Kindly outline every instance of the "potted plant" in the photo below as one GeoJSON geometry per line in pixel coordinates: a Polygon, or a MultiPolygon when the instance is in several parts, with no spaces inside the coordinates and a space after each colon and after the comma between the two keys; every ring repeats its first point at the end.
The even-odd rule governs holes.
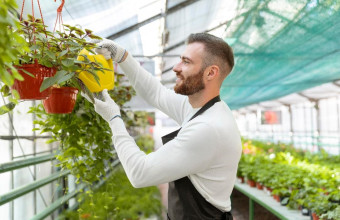
{"type": "Polygon", "coordinates": [[[47,113],[54,114],[67,114],[72,112],[74,108],[76,101],[78,92],[78,88],[65,86],[63,87],[52,87],[48,97],[44,100],[42,101],[43,103],[44,108],[47,113]]]}
{"type": "Polygon", "coordinates": [[[36,19],[28,15],[28,19],[21,22],[22,28],[18,31],[26,40],[30,47],[30,51],[23,54],[19,59],[20,66],[17,66],[18,69],[22,70],[25,80],[22,82],[17,81],[13,87],[18,89],[22,88],[26,88],[29,83],[31,91],[23,90],[20,94],[21,97],[31,98],[34,94],[27,96],[34,91],[39,99],[43,99],[48,98],[42,102],[46,107],[46,111],[50,113],[68,113],[74,107],[77,90],[87,90],[78,77],[80,72],[85,72],[91,75],[99,83],[99,78],[96,71],[113,71],[103,67],[100,63],[90,60],[85,55],[81,55],[83,59],[81,60],[78,59],[80,51],[84,49],[91,51],[95,45],[87,41],[86,38],[97,39],[101,39],[89,30],[85,29],[85,31],[79,28],[68,25],[63,25],[64,30],[53,33],[47,30],[41,19],[36,19]],[[65,105],[70,103],[70,107],[64,109],[59,106],[54,106],[56,103],[65,105]],[[19,86],[16,84],[24,84],[24,86],[19,86]],[[36,75],[32,79],[32,74],[36,75]],[[35,80],[35,82],[30,82],[30,80],[35,80]]]}
{"type": "MultiPolygon", "coordinates": [[[[41,36],[42,32],[46,32],[45,27],[42,23],[41,19],[36,19],[29,15],[28,19],[20,22],[21,27],[14,32],[22,37],[23,37],[28,44],[29,48],[30,49],[22,53],[14,63],[14,66],[18,72],[23,76],[23,80],[15,80],[12,88],[19,92],[20,99],[27,100],[37,100],[46,98],[48,95],[48,91],[42,92],[39,91],[41,85],[45,77],[49,77],[53,76],[56,72],[56,68],[51,65],[45,65],[42,63],[47,63],[45,60],[49,58],[46,55],[46,51],[48,51],[47,43],[47,32],[45,33],[46,37],[44,40],[41,36]]],[[[20,45],[16,45],[16,47],[20,47],[20,45]]]]}
{"type": "Polygon", "coordinates": [[[320,216],[321,219],[330,220],[335,220],[340,219],[340,206],[338,205],[339,206],[335,206],[337,207],[333,209],[328,211],[320,216]]]}
{"type": "MultiPolygon", "coordinates": [[[[93,104],[89,103],[86,99],[78,95],[74,109],[71,114],[47,114],[42,104],[30,108],[30,113],[34,113],[36,116],[34,123],[36,126],[35,130],[44,133],[49,131],[53,138],[47,142],[58,142],[58,147],[56,159],[60,162],[56,165],[62,169],[68,169],[77,179],[78,184],[80,181],[91,184],[99,180],[102,176],[106,174],[106,169],[111,165],[108,161],[116,157],[112,143],[112,134],[109,126],[102,117],[95,112],[93,104]]],[[[110,95],[115,98],[116,103],[121,106],[121,112],[125,122],[129,121],[128,126],[133,126],[134,118],[127,115],[122,107],[135,94],[133,89],[129,86],[123,86],[119,84],[122,78],[120,74],[116,74],[115,89],[108,91],[110,95]]]]}
{"type": "Polygon", "coordinates": [[[313,220],[319,220],[319,219],[321,215],[326,213],[329,211],[333,210],[337,205],[328,201],[327,196],[321,194],[321,195],[318,196],[314,198],[316,199],[312,201],[311,207],[313,220]]]}
{"type": "Polygon", "coordinates": [[[17,33],[12,30],[20,28],[19,21],[13,16],[10,14],[15,14],[15,10],[17,6],[14,0],[10,0],[8,1],[2,1],[0,9],[0,30],[1,28],[0,37],[1,41],[0,42],[1,53],[0,54],[0,89],[2,96],[8,98],[8,103],[0,107],[0,115],[4,114],[12,110],[18,102],[19,95],[14,89],[11,93],[10,88],[13,84],[15,79],[18,80],[23,80],[23,78],[18,72],[12,64],[18,59],[19,55],[23,53],[28,50],[27,44],[23,38],[17,33]]]}
{"type": "Polygon", "coordinates": [[[120,166],[112,171],[112,176],[108,178],[105,184],[98,189],[91,193],[84,192],[79,195],[77,201],[81,201],[78,209],[73,211],[71,210],[67,210],[57,217],[61,220],[96,219],[150,219],[155,216],[160,216],[162,209],[160,194],[158,188],[155,186],[136,189],[132,187],[123,169],[120,166]]]}
{"type": "Polygon", "coordinates": [[[19,80],[23,79],[13,66],[13,64],[18,58],[18,56],[28,50],[28,48],[24,38],[23,38],[17,33],[12,30],[20,28],[20,24],[16,18],[10,14],[15,14],[15,10],[17,7],[15,0],[11,0],[9,1],[4,1],[1,3],[0,14],[0,30],[1,28],[0,37],[0,47],[2,50],[0,56],[0,82],[7,86],[12,86],[15,79],[19,80]]]}

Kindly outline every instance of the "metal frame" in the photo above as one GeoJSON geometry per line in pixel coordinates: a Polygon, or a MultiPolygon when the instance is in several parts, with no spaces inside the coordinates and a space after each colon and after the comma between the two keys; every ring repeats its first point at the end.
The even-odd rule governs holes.
{"type": "MultiPolygon", "coordinates": [[[[33,193],[33,204],[32,208],[35,216],[31,219],[42,219],[50,215],[52,219],[55,219],[54,211],[63,207],[65,208],[69,200],[77,195],[80,191],[80,190],[85,188],[86,184],[79,185],[75,191],[67,193],[60,187],[55,188],[53,182],[61,179],[62,182],[66,182],[64,180],[71,172],[67,170],[55,172],[55,167],[51,165],[51,174],[45,178],[37,179],[37,172],[36,165],[46,162],[51,161],[53,165],[56,160],[56,155],[53,151],[52,144],[49,145],[49,151],[37,152],[37,145],[35,140],[39,138],[33,131],[33,136],[18,136],[17,132],[13,126],[13,117],[12,113],[8,113],[9,119],[9,136],[1,136],[0,139],[6,139],[9,143],[9,152],[10,162],[0,164],[0,174],[7,172],[10,172],[10,191],[4,194],[0,195],[0,206],[9,203],[9,219],[14,219],[14,200],[29,193],[33,193]],[[33,181],[20,187],[14,188],[14,178],[13,171],[21,168],[28,168],[33,180],[33,181]],[[51,204],[49,206],[40,190],[40,188],[50,183],[52,195],[57,195],[57,199],[51,204]],[[21,146],[20,139],[26,139],[34,141],[32,154],[27,155],[24,151],[24,146],[21,146]],[[13,146],[14,139],[18,141],[23,154],[23,156],[18,157],[14,157],[13,152],[13,146]],[[44,210],[38,213],[37,200],[38,193],[45,205],[44,210]],[[33,166],[33,172],[30,167],[30,166],[33,166]],[[22,159],[16,160],[18,158],[22,159]]],[[[111,162],[113,167],[120,163],[117,158],[115,161],[111,162]]],[[[97,184],[97,188],[105,182],[105,180],[103,180],[97,184]]],[[[48,138],[48,136],[44,136],[41,138],[48,138]]]]}
{"type": "Polygon", "coordinates": [[[71,172],[69,170],[65,171],[57,172],[45,178],[38,180],[26,185],[13,190],[7,193],[0,196],[0,205],[6,204],[7,203],[19,197],[35,190],[36,189],[37,189],[62,177],[67,176],[71,172]]]}
{"type": "Polygon", "coordinates": [[[260,205],[266,209],[271,213],[282,220],[308,220],[311,218],[308,216],[303,216],[299,211],[295,210],[290,210],[286,207],[282,206],[276,202],[273,201],[275,200],[268,195],[265,195],[265,193],[255,188],[250,188],[246,183],[240,184],[241,183],[236,183],[234,187],[234,189],[235,189],[243,194],[249,198],[249,220],[254,220],[255,218],[255,210],[254,206],[256,202],[258,204],[260,205]]]}
{"type": "Polygon", "coordinates": [[[115,39],[120,37],[137,29],[143,26],[161,18],[165,17],[169,14],[171,14],[181,9],[199,1],[200,0],[187,0],[174,6],[170,8],[166,8],[168,9],[163,13],[160,13],[156,15],[141,22],[135,24],[126,28],[111,35],[106,38],[111,39],[115,39]]]}
{"type": "MultiPolygon", "coordinates": [[[[7,193],[0,196],[0,206],[7,203],[11,202],[15,199],[24,195],[28,193],[33,192],[41,187],[58,179],[63,178],[70,174],[70,170],[65,170],[54,173],[48,177],[33,181],[33,182],[23,186],[15,189],[7,193]]],[[[56,159],[54,154],[48,154],[50,155],[39,156],[31,158],[0,164],[0,173],[9,172],[21,168],[42,163],[48,161],[52,161],[56,159]]],[[[48,206],[42,211],[34,216],[32,219],[42,219],[54,213],[54,211],[63,206],[72,198],[74,197],[80,192],[85,189],[86,185],[81,183],[77,189],[59,198],[50,205],[48,206]]],[[[95,185],[94,189],[97,189],[105,183],[105,180],[101,180],[100,182],[95,185]]],[[[121,162],[117,159],[112,162],[112,167],[116,166],[121,162]]],[[[38,207],[34,206],[35,212],[38,207]]],[[[111,173],[107,176],[111,175],[112,171],[111,173]]]]}
{"type": "Polygon", "coordinates": [[[55,154],[51,154],[47,155],[34,157],[28,159],[24,159],[10,162],[6,163],[0,164],[0,173],[2,173],[10,171],[24,167],[31,166],[29,165],[34,165],[48,161],[54,160],[55,158],[55,154]]]}

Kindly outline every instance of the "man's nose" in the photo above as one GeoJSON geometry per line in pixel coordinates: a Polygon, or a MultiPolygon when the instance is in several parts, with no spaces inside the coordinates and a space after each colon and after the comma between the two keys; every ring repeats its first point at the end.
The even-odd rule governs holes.
{"type": "Polygon", "coordinates": [[[178,72],[180,72],[180,63],[177,63],[175,66],[174,64],[173,71],[177,73],[178,72]]]}

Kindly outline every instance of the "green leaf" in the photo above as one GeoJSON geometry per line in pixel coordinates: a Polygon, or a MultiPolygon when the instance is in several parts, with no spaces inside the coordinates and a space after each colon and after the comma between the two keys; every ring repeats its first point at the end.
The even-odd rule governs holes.
{"type": "Polygon", "coordinates": [[[9,86],[5,85],[3,87],[2,85],[1,91],[4,97],[6,97],[10,95],[10,90],[9,86]]]}
{"type": "MultiPolygon", "coordinates": [[[[25,79],[23,77],[18,71],[14,70],[16,71],[12,71],[12,73],[15,79],[22,81],[25,79]]],[[[30,73],[29,75],[31,75],[30,73]]]]}
{"type": "Polygon", "coordinates": [[[50,139],[45,142],[48,144],[55,142],[57,141],[54,139],[50,139]]]}
{"type": "Polygon", "coordinates": [[[81,37],[81,36],[85,34],[85,32],[80,29],[76,28],[78,29],[75,29],[76,34],[81,37]]]}
{"type": "Polygon", "coordinates": [[[32,51],[39,49],[39,46],[35,44],[36,45],[32,45],[30,48],[31,52],[32,51]]]}
{"type": "Polygon", "coordinates": [[[0,115],[6,114],[7,113],[14,109],[14,108],[16,104],[12,102],[9,103],[0,107],[0,115]]]}
{"type": "Polygon", "coordinates": [[[78,78],[77,79],[79,86],[80,84],[81,89],[90,100],[88,100],[87,98],[85,98],[89,101],[93,103],[95,102],[93,93],[89,90],[85,84],[78,78]]]}
{"type": "Polygon", "coordinates": [[[68,53],[68,50],[66,50],[62,51],[59,55],[59,57],[61,57],[68,53]]]}
{"type": "Polygon", "coordinates": [[[31,73],[23,69],[19,69],[22,71],[26,74],[34,78],[36,78],[34,77],[36,76],[31,73]]]}
{"type": "Polygon", "coordinates": [[[48,67],[52,68],[54,66],[50,60],[45,59],[41,61],[41,64],[47,67],[48,67]]]}
{"type": "Polygon", "coordinates": [[[15,99],[19,99],[20,97],[19,93],[16,91],[18,90],[12,89],[12,95],[13,95],[15,99]]]}
{"type": "Polygon", "coordinates": [[[103,39],[99,36],[91,34],[89,34],[88,37],[92,39],[98,39],[100,40],[103,39]]]}
{"type": "Polygon", "coordinates": [[[53,60],[57,59],[56,58],[56,55],[52,52],[48,50],[47,52],[46,50],[46,55],[53,60]]]}
{"type": "Polygon", "coordinates": [[[37,34],[36,37],[41,41],[45,43],[47,43],[48,39],[45,35],[41,34],[37,34]]]}
{"type": "Polygon", "coordinates": [[[75,74],[76,73],[72,73],[68,74],[62,77],[58,82],[58,84],[59,84],[68,80],[72,78],[75,74]]]}
{"type": "Polygon", "coordinates": [[[67,73],[68,72],[64,70],[60,70],[59,72],[58,70],[54,77],[50,77],[45,79],[42,84],[40,88],[40,92],[41,92],[55,84],[58,84],[59,80],[61,80],[67,73]]]}
{"type": "Polygon", "coordinates": [[[90,34],[94,31],[88,29],[84,29],[86,33],[86,34],[90,34]]]}
{"type": "Polygon", "coordinates": [[[72,59],[66,59],[61,61],[64,66],[69,67],[73,65],[74,65],[74,60],[72,59]]]}

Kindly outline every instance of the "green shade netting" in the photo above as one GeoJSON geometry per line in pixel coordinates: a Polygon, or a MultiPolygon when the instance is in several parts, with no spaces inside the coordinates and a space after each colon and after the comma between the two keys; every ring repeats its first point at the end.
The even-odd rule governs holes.
{"type": "Polygon", "coordinates": [[[234,50],[236,63],[234,69],[224,82],[221,92],[222,99],[227,102],[231,109],[237,109],[259,102],[276,99],[280,97],[340,79],[340,0],[288,0],[260,1],[244,1],[240,6],[240,15],[230,22],[226,30],[226,41],[230,43],[234,50]]]}

